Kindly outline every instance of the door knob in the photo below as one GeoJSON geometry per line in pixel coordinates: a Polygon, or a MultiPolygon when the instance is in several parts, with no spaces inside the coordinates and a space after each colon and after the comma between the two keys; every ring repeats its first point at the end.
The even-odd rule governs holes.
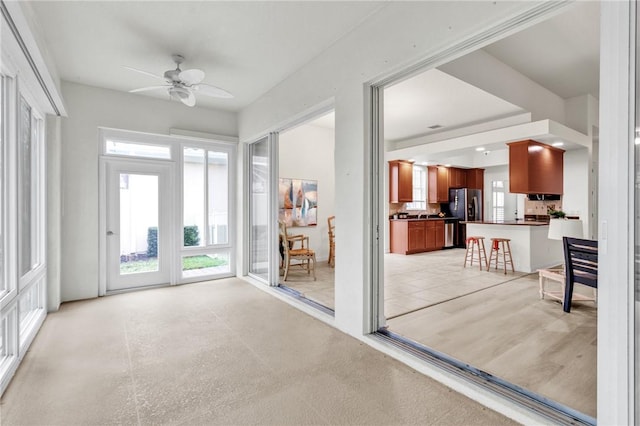
{"type": "Polygon", "coordinates": [[[107,231],[107,235],[109,236],[114,235],[114,232],[112,231],[107,231]]]}

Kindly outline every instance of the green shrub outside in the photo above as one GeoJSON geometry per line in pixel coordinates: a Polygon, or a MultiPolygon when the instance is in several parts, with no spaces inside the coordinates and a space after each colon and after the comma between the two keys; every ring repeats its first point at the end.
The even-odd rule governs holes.
{"type": "MultiPolygon", "coordinates": [[[[147,244],[147,257],[157,257],[158,253],[158,227],[148,227],[147,244]]],[[[197,225],[193,225],[189,226],[184,226],[184,246],[197,246],[200,241],[199,233],[197,225]]]]}

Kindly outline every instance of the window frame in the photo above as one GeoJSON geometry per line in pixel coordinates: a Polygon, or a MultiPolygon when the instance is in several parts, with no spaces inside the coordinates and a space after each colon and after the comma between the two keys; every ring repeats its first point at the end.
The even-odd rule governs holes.
{"type": "Polygon", "coordinates": [[[412,193],[413,201],[405,204],[405,210],[410,211],[426,211],[428,204],[427,200],[428,182],[427,170],[426,166],[418,165],[413,164],[412,186],[413,184],[412,193]],[[421,175],[418,179],[420,181],[418,186],[416,187],[416,171],[421,175]],[[418,196],[419,200],[416,201],[416,188],[418,188],[420,195],[418,196]]]}

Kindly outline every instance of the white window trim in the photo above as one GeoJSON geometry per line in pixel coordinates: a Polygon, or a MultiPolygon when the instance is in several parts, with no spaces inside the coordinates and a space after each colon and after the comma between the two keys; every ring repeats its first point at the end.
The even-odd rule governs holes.
{"type": "Polygon", "coordinates": [[[171,259],[170,285],[175,285],[234,276],[236,275],[236,235],[237,229],[236,216],[236,185],[237,143],[227,140],[214,140],[201,137],[177,136],[156,134],[104,127],[100,127],[98,132],[99,171],[99,260],[99,272],[98,295],[103,296],[107,294],[107,267],[106,262],[107,250],[105,237],[106,233],[106,218],[103,210],[106,205],[106,159],[113,158],[123,161],[129,160],[139,162],[174,164],[172,177],[179,202],[174,203],[173,220],[172,227],[176,236],[174,246],[171,250],[171,259]],[[187,253],[192,254],[197,254],[197,250],[186,250],[182,247],[183,201],[183,147],[195,147],[213,151],[217,150],[227,152],[229,156],[228,207],[229,235],[228,244],[205,247],[199,247],[201,252],[212,253],[226,251],[229,255],[230,270],[228,272],[192,277],[182,277],[182,256],[187,253]],[[171,159],[162,159],[112,154],[106,152],[106,140],[113,140],[125,143],[143,144],[157,146],[168,146],[171,150],[171,159]]]}

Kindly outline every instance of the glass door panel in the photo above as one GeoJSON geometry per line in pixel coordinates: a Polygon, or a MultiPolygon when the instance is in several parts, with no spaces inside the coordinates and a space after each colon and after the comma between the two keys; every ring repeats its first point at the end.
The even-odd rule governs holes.
{"type": "Polygon", "coordinates": [[[158,227],[159,214],[158,209],[159,176],[153,175],[126,173],[119,173],[120,191],[120,275],[158,271],[158,257],[165,254],[158,251],[158,241],[163,238],[158,227]]]}
{"type": "Polygon", "coordinates": [[[269,201],[269,163],[270,159],[269,152],[269,138],[265,137],[249,146],[249,160],[250,164],[249,173],[249,240],[249,273],[267,282],[269,281],[269,220],[270,216],[269,201]]]}
{"type": "Polygon", "coordinates": [[[113,291],[169,283],[171,235],[170,219],[171,205],[169,201],[170,193],[170,166],[165,164],[157,164],[128,161],[110,160],[107,165],[107,291],[113,291]]]}

